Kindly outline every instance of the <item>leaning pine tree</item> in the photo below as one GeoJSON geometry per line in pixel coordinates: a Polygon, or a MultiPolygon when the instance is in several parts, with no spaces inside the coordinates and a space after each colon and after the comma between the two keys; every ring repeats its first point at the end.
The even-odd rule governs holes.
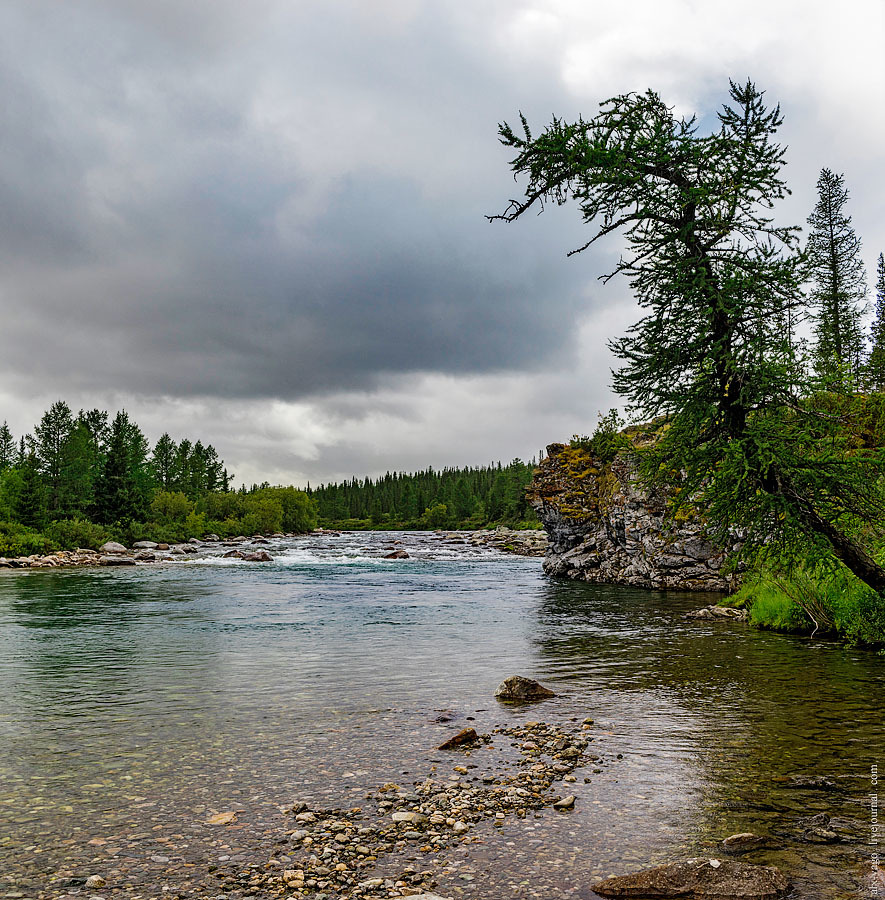
{"type": "Polygon", "coordinates": [[[625,237],[627,252],[610,275],[625,274],[645,315],[611,348],[624,364],[615,374],[615,387],[642,417],[667,416],[669,424],[655,448],[639,456],[645,478],[673,486],[676,502],[700,502],[722,539],[739,531],[746,553],[777,543],[783,557],[844,565],[879,594],[885,593],[885,569],[871,556],[870,533],[885,513],[885,499],[876,485],[885,468],[882,451],[864,447],[844,425],[840,413],[794,395],[798,364],[788,325],[799,310],[801,273],[796,228],[776,226],[769,212],[788,192],[781,175],[785,150],[773,140],[782,119],[778,108],[767,109],[761,92],[751,83],[730,85],[731,102],[718,114],[718,130],[702,135],[694,119],[677,118],[655,92],[621,95],[603,103],[595,118],[569,123],[555,118],[540,136],[533,136],[523,116],[521,131],[500,125],[501,143],[517,152],[511,164],[516,177],[527,176],[524,199],[512,201],[502,215],[490,217],[511,222],[546,203],[575,201],[594,233],[576,254],[616,230],[625,237]]]}
{"type": "Polygon", "coordinates": [[[875,315],[871,331],[871,350],[867,365],[867,381],[873,390],[879,392],[885,392],[885,257],[881,252],[878,257],[876,286],[875,315]]]}
{"type": "Polygon", "coordinates": [[[848,192],[844,185],[844,176],[823,168],[817,181],[818,200],[808,220],[810,228],[806,246],[806,256],[811,286],[810,295],[815,327],[814,361],[816,371],[826,388],[848,391],[858,385],[865,342],[862,324],[867,294],[864,265],[860,255],[861,243],[845,210],[848,192]]]}

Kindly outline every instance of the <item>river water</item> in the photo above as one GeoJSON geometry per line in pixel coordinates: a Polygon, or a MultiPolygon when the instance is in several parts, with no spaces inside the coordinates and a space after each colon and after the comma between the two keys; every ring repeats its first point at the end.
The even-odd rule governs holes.
{"type": "Polygon", "coordinates": [[[885,764],[885,661],[882,656],[829,643],[756,631],[740,623],[685,620],[683,613],[711,601],[709,595],[657,592],[550,580],[542,574],[540,560],[514,557],[428,534],[371,534],[307,537],[273,542],[274,563],[246,563],[205,554],[180,562],[132,569],[0,572],[0,897],[88,896],[82,879],[97,872],[109,880],[102,897],[216,896],[203,886],[209,864],[265,862],[290,826],[277,807],[294,800],[346,809],[383,782],[420,780],[440,758],[432,748],[466,724],[482,731],[532,720],[570,724],[591,717],[595,761],[576,771],[576,808],[483,827],[474,840],[438,859],[438,894],[455,897],[595,898],[588,886],[600,878],[691,855],[722,856],[718,841],[738,831],[769,835],[775,846],[744,858],[782,867],[797,883],[795,896],[820,900],[863,896],[870,863],[871,767],[885,764]],[[527,707],[503,707],[492,698],[497,684],[511,673],[537,678],[557,692],[557,698],[527,707]],[[806,843],[801,819],[819,813],[836,816],[842,841],[831,844],[806,843]],[[209,814],[236,811],[235,829],[206,828],[209,814]],[[797,786],[796,778],[826,777],[830,789],[797,786]],[[408,560],[384,560],[395,540],[411,554],[408,560]]]}

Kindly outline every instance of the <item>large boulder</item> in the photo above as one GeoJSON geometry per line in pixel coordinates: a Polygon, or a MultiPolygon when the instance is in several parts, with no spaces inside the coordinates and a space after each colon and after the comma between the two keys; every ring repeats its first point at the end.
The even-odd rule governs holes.
{"type": "Polygon", "coordinates": [[[494,696],[499,700],[507,702],[525,702],[546,699],[556,696],[555,693],[534,680],[520,676],[511,676],[499,685],[494,696]]]}
{"type": "Polygon", "coordinates": [[[127,552],[127,548],[123,545],[119,543],[111,541],[107,541],[99,549],[100,554],[123,554],[127,552]]]}
{"type": "Polygon", "coordinates": [[[158,548],[158,543],[151,541],[144,540],[146,541],[138,541],[133,544],[133,549],[138,550],[153,550],[158,548]]]}
{"type": "Polygon", "coordinates": [[[392,552],[385,555],[383,559],[406,559],[411,558],[406,550],[398,549],[392,552]]]}
{"type": "Polygon", "coordinates": [[[780,870],[771,866],[752,865],[732,860],[696,858],[685,861],[659,866],[628,875],[613,877],[592,886],[594,893],[607,898],[641,898],[645,900],[656,900],[660,898],[681,898],[685,900],[771,900],[784,896],[791,888],[791,882],[780,870]]]}
{"type": "Polygon", "coordinates": [[[102,556],[99,560],[99,565],[104,566],[132,566],[136,565],[136,560],[128,556],[118,555],[110,555],[106,556],[102,556]]]}

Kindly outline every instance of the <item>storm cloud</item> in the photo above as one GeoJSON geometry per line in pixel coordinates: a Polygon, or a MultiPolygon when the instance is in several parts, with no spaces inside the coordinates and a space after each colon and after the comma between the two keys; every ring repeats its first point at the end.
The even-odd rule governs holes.
{"type": "Polygon", "coordinates": [[[880,167],[883,15],[878,3],[858,3],[837,15],[799,3],[750,3],[735,11],[685,2],[631,0],[614,11],[579,2],[379,2],[86,0],[76,3],[11,0],[0,10],[0,242],[0,420],[29,429],[45,401],[62,396],[85,405],[125,405],[152,430],[197,427],[243,474],[285,480],[527,455],[548,441],[590,428],[595,411],[612,405],[605,340],[630,321],[632,306],[625,286],[597,284],[619,252],[617,242],[568,261],[564,252],[587,239],[573,209],[508,226],[485,221],[517,193],[496,135],[497,122],[523,111],[540,126],[555,113],[574,117],[613,93],[655,87],[680,110],[710,117],[724,98],[728,78],[752,77],[785,107],[794,196],[783,213],[801,223],[810,209],[817,172],[824,165],[846,173],[855,221],[871,264],[884,242],[880,167]]]}

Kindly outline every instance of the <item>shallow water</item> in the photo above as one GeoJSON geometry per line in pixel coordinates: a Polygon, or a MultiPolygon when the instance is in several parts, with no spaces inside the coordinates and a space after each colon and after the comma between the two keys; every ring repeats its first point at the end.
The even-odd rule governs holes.
{"type": "Polygon", "coordinates": [[[103,897],[181,890],[218,855],[246,857],[287,827],[276,806],[297,797],[325,806],[349,806],[382,782],[418,780],[439,757],[431,748],[467,723],[481,730],[530,719],[563,722],[592,715],[595,762],[578,771],[576,810],[505,823],[440,866],[439,893],[447,896],[588,897],[595,879],[686,855],[719,856],[718,841],[737,831],[770,834],[780,846],[744,858],[782,866],[797,882],[797,897],[858,897],[869,862],[870,768],[883,763],[883,657],[818,641],[767,634],[730,622],[685,621],[681,614],[711,601],[709,596],[594,586],[546,579],[538,560],[511,557],[426,535],[375,533],[293,539],[270,547],[275,563],[257,564],[208,557],[137,569],[3,572],[0,578],[0,879],[0,896],[58,896],[66,878],[115,872],[103,897]],[[557,691],[556,699],[528,708],[503,708],[492,699],[497,683],[514,673],[536,677],[557,691]],[[844,817],[853,836],[837,845],[800,843],[798,819],[819,812],[844,817]],[[242,826],[223,854],[218,833],[201,825],[209,812],[237,809],[242,826]],[[795,789],[778,777],[825,775],[837,790],[795,789]],[[407,560],[380,559],[397,538],[413,557],[407,560]],[[447,725],[433,721],[445,709],[455,714],[447,725]]]}

